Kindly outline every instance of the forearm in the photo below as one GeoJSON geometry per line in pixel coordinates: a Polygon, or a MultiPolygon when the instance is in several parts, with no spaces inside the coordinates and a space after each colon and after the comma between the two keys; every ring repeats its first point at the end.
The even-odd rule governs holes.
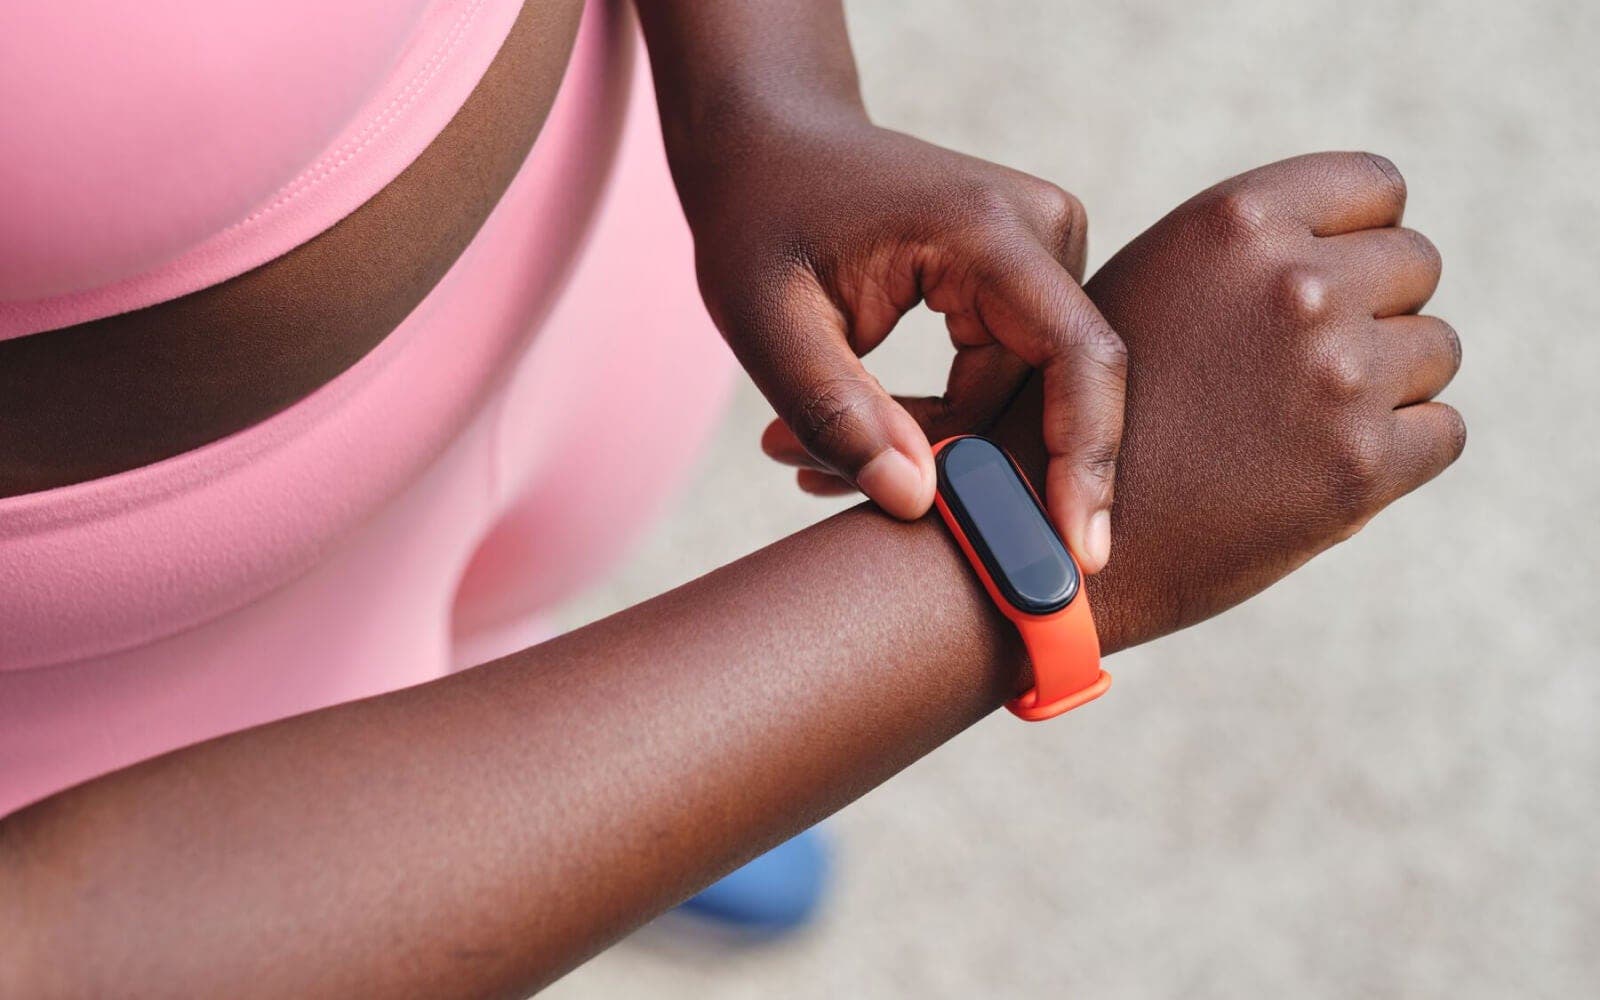
{"type": "Polygon", "coordinates": [[[647,603],[520,654],[425,686],[300,717],[203,744],[69,790],[0,823],[0,952],[32,946],[38,995],[177,993],[187,995],[512,995],[549,980],[715,877],[857,797],[996,707],[1019,683],[1020,649],[935,521],[903,524],[858,507],[647,603]]]}
{"type": "MultiPolygon", "coordinates": [[[[511,658],[418,688],[277,723],[169,755],[68,791],[0,822],[0,995],[511,995],[550,979],[698,886],[871,788],[1025,686],[1018,641],[932,518],[904,524],[858,507],[648,603],[511,658]]],[[[1392,226],[1404,191],[1364,154],[1328,154],[1277,163],[1209,189],[1168,215],[1110,261],[1086,288],[1127,339],[1132,367],[1110,565],[1088,581],[1101,643],[1107,653],[1204,619],[1264,588],[1451,463],[1465,440],[1458,413],[1430,400],[1456,370],[1453,333],[1435,326],[1430,354],[1370,318],[1395,299],[1419,309],[1436,279],[1415,239],[1379,282],[1370,261],[1397,252],[1386,227],[1324,239],[1312,233],[1356,209],[1392,226]],[[1329,283],[1328,308],[1307,313],[1304,294],[1263,295],[1263,289],[1304,290],[1307,273],[1329,283]],[[1330,382],[1330,357],[1349,370],[1388,374],[1330,382]],[[1375,460],[1371,441],[1396,442],[1375,460]]],[[[994,431],[1035,477],[1043,463],[1037,378],[994,431]]]]}

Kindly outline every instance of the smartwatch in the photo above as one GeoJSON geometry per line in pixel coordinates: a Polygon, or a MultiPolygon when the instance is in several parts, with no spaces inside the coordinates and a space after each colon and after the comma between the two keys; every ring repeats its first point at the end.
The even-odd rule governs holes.
{"type": "Polygon", "coordinates": [[[1009,711],[1032,722],[1052,718],[1102,695],[1110,686],[1111,676],[1101,669],[1099,644],[1081,572],[1070,550],[1055,530],[1037,496],[1010,455],[988,439],[971,435],[948,438],[933,446],[938,479],[935,506],[996,606],[1019,630],[1032,664],[1034,687],[1006,704],[1009,711]]]}

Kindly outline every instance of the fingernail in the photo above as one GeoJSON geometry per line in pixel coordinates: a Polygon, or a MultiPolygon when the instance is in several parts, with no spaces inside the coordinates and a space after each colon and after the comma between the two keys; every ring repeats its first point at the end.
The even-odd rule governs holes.
{"type": "Polygon", "coordinates": [[[1085,532],[1085,557],[1096,572],[1108,562],[1111,544],[1111,525],[1109,512],[1102,510],[1092,515],[1085,532]]]}
{"type": "Polygon", "coordinates": [[[920,515],[919,505],[922,492],[922,476],[916,465],[904,454],[891,447],[881,452],[867,463],[857,475],[857,486],[889,513],[897,517],[908,518],[920,515]]]}

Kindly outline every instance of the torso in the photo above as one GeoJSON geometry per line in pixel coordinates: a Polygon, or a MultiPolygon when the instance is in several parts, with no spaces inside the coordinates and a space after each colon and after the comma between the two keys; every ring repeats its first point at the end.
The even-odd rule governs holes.
{"type": "Polygon", "coordinates": [[[340,223],[295,250],[232,280],[156,306],[67,328],[0,342],[0,498],[107,476],[173,456],[250,426],[298,401],[354,364],[384,338],[432,288],[469,242],[515,174],[548,113],[569,58],[583,0],[530,0],[488,71],[453,121],[396,180],[340,223]]]}

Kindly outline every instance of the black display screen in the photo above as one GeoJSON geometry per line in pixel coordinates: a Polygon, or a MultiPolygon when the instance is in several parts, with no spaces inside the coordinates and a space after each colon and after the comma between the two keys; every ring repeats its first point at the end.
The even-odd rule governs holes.
{"type": "Polygon", "coordinates": [[[937,456],[940,493],[1004,596],[1020,610],[1032,614],[1044,614],[1063,609],[1075,595],[1080,582],[1076,567],[1045,513],[1005,453],[986,439],[968,436],[946,446],[937,456]]]}

